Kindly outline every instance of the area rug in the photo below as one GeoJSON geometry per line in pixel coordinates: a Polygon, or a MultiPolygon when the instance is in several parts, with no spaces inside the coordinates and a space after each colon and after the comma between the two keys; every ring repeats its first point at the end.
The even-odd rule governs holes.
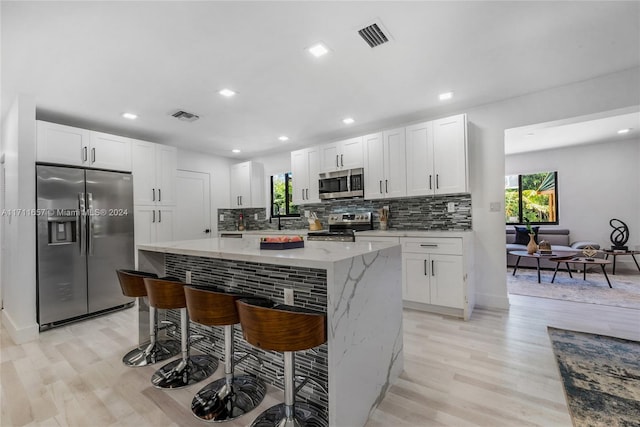
{"type": "Polygon", "coordinates": [[[613,288],[610,288],[601,272],[587,272],[586,281],[582,280],[582,273],[573,272],[573,278],[569,277],[567,271],[559,272],[553,284],[550,283],[553,275],[553,270],[541,270],[541,283],[537,283],[537,273],[535,269],[518,269],[516,276],[511,275],[513,270],[509,268],[507,272],[507,285],[509,294],[515,294],[604,305],[631,308],[640,310],[640,272],[634,272],[613,275],[608,274],[613,288]]]}
{"type": "Polygon", "coordinates": [[[605,336],[548,327],[548,331],[564,387],[566,397],[574,426],[579,427],[588,426],[627,427],[640,425],[640,342],[632,341],[605,336]]]}

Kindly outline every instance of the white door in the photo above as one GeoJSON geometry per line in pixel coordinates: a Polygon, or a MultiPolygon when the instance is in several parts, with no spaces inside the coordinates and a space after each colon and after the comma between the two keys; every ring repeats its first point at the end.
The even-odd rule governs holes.
{"type": "Polygon", "coordinates": [[[435,194],[449,194],[467,192],[466,157],[466,115],[460,115],[434,121],[433,123],[434,159],[434,165],[436,181],[435,194]]]}
{"type": "Polygon", "coordinates": [[[384,151],[382,133],[377,133],[363,136],[364,150],[364,167],[365,183],[364,190],[366,199],[379,199],[384,198],[384,151]]]}
{"type": "Polygon", "coordinates": [[[402,197],[406,196],[407,187],[406,168],[406,159],[405,128],[384,131],[383,135],[384,149],[384,174],[385,180],[384,184],[385,190],[385,197],[402,197]]]}
{"type": "Polygon", "coordinates": [[[339,169],[346,169],[359,168],[363,167],[363,148],[362,137],[355,137],[341,142],[339,165],[339,169]]]}
{"type": "Polygon", "coordinates": [[[406,127],[406,164],[407,196],[414,196],[431,195],[434,193],[435,183],[434,184],[435,174],[433,168],[433,122],[426,122],[406,127]]]}
{"type": "Polygon", "coordinates": [[[431,304],[462,309],[464,307],[463,272],[462,256],[444,255],[433,254],[430,256],[431,262],[431,279],[430,296],[431,304]]]}
{"type": "Polygon", "coordinates": [[[211,236],[210,197],[210,177],[208,173],[196,172],[182,170],[178,170],[177,174],[176,189],[176,197],[177,201],[176,212],[175,231],[174,236],[176,240],[185,240],[205,238],[211,236]]]}

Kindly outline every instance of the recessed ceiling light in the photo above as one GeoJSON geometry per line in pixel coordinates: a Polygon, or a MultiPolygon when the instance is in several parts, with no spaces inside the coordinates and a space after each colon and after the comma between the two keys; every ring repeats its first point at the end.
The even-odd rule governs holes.
{"type": "Polygon", "coordinates": [[[231,97],[235,95],[237,93],[231,89],[225,88],[221,90],[220,89],[219,94],[226,97],[231,97]]]}
{"type": "Polygon", "coordinates": [[[342,120],[344,124],[351,124],[355,122],[354,118],[348,117],[342,120]]]}
{"type": "Polygon", "coordinates": [[[233,149],[232,152],[237,154],[238,153],[242,152],[241,151],[240,149],[233,149]]]}
{"type": "Polygon", "coordinates": [[[440,94],[439,97],[440,100],[447,100],[452,98],[453,94],[453,92],[445,92],[440,94]]]}
{"type": "Polygon", "coordinates": [[[137,114],[131,113],[126,112],[122,114],[122,117],[130,120],[134,120],[139,116],[135,115],[137,114]]]}
{"type": "Polygon", "coordinates": [[[627,128],[625,129],[621,129],[616,132],[619,134],[625,134],[630,132],[631,130],[631,128],[627,128]]]}
{"type": "Polygon", "coordinates": [[[317,43],[309,48],[308,49],[309,52],[316,57],[320,57],[328,53],[330,51],[329,50],[325,45],[321,43],[317,43]]]}
{"type": "Polygon", "coordinates": [[[289,139],[289,137],[284,135],[278,137],[279,140],[285,142],[283,141],[288,141],[289,139]]]}

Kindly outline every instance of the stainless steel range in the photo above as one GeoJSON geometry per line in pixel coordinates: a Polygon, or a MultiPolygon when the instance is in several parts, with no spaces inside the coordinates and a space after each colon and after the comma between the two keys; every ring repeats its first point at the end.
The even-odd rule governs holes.
{"type": "Polygon", "coordinates": [[[306,240],[313,241],[328,241],[351,242],[355,241],[355,231],[372,230],[373,228],[372,215],[370,211],[363,213],[345,213],[331,214],[328,219],[329,231],[309,232],[306,240]]]}

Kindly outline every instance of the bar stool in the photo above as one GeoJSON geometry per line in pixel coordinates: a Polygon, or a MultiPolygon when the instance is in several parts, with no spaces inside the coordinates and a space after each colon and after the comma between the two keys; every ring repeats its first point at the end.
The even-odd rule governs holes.
{"type": "Polygon", "coordinates": [[[254,376],[246,375],[234,376],[234,342],[233,338],[234,326],[239,320],[235,302],[241,295],[227,293],[209,288],[204,289],[186,285],[184,289],[189,316],[192,321],[209,326],[224,326],[224,342],[225,376],[209,384],[196,393],[192,401],[191,409],[194,415],[202,420],[218,422],[232,420],[254,409],[264,398],[266,391],[265,383],[254,376]]]}
{"type": "MultiPolygon", "coordinates": [[[[157,339],[158,329],[158,321],[155,308],[150,306],[149,313],[149,341],[130,351],[122,358],[123,362],[126,366],[137,367],[148,365],[162,361],[177,355],[180,351],[180,344],[175,340],[161,340],[157,339]]],[[[120,269],[116,271],[123,294],[128,297],[137,298],[147,297],[147,293],[143,279],[146,277],[151,278],[157,278],[156,274],[132,270],[128,270],[120,269]]]]}
{"type": "Polygon", "coordinates": [[[245,340],[252,345],[261,349],[284,352],[284,402],[274,406],[261,413],[250,426],[257,427],[276,426],[280,427],[307,426],[327,426],[328,424],[320,410],[311,405],[301,402],[295,402],[295,393],[294,376],[295,363],[294,352],[309,349],[320,345],[327,341],[326,324],[326,316],[321,313],[298,307],[283,305],[252,299],[239,299],[236,303],[245,340]]]}
{"type": "Polygon", "coordinates": [[[176,279],[164,278],[165,279],[144,278],[150,306],[162,309],[180,309],[181,325],[181,358],[168,363],[156,371],[153,375],[151,381],[155,387],[173,389],[182,388],[200,382],[213,374],[219,365],[214,357],[207,355],[190,355],[190,344],[189,325],[183,283],[176,279]]]}

